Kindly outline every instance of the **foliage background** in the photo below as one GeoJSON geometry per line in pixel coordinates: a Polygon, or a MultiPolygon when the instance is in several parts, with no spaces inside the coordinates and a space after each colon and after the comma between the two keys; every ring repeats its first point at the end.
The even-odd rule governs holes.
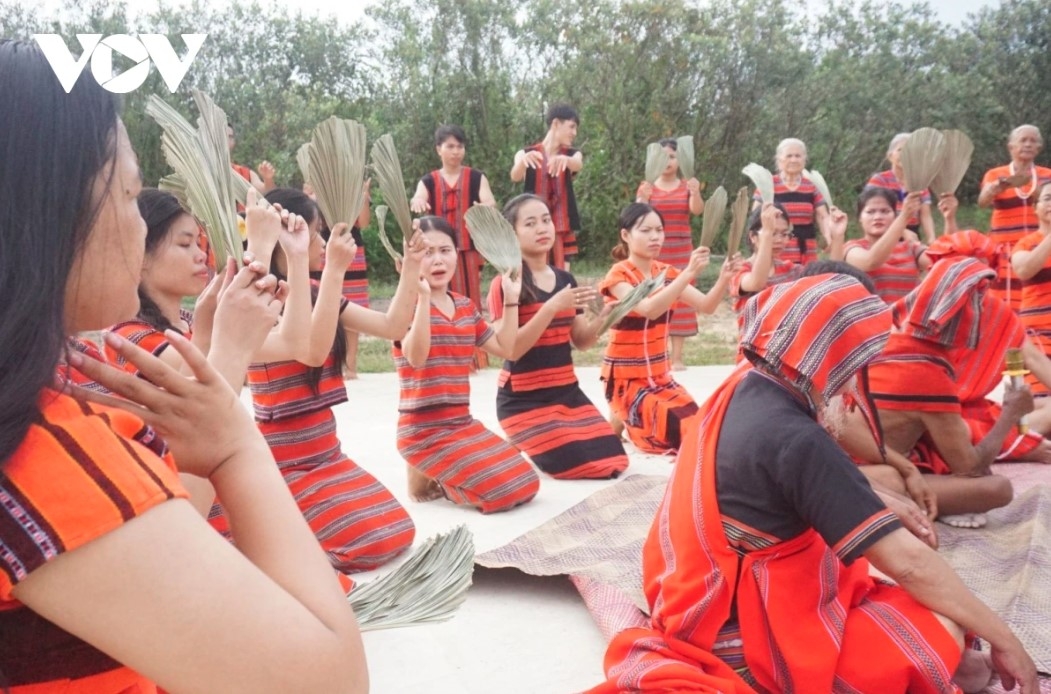
{"type": "MultiPolygon", "coordinates": [[[[56,12],[0,0],[0,37],[28,38],[35,33],[59,33],[76,48],[75,33],[163,33],[181,54],[180,32],[210,34],[178,93],[170,95],[154,69],[145,86],[125,96],[124,117],[149,184],[169,171],[159,149],[159,128],[143,114],[146,95],[158,93],[194,118],[189,89],[197,86],[213,96],[237,127],[236,161],[256,166],[266,158],[277,166],[281,183],[301,183],[293,154],[316,123],[333,114],[363,121],[372,139],[390,131],[397,143],[408,186],[437,165],[431,135],[440,123],[461,123],[469,137],[468,163],[487,171],[498,201],[519,192],[507,175],[515,150],[542,137],[545,106],[563,100],[575,105],[583,117],[577,142],[586,164],[576,183],[582,213],[582,259],[600,262],[612,247],[618,210],[631,198],[642,172],[644,144],[663,136],[690,134],[695,136],[699,175],[710,191],[722,184],[732,193],[747,182],[739,172],[749,160],[771,166],[775,146],[782,137],[799,137],[808,142],[811,166],[823,172],[838,203],[846,209],[871,173],[882,168],[885,148],[893,134],[923,126],[963,129],[977,145],[972,167],[959,192],[965,203],[974,201],[982,171],[1006,161],[1005,138],[1013,126],[1029,122],[1051,134],[1051,4],[1044,0],[1004,0],[956,27],[939,22],[926,4],[832,0],[820,16],[808,19],[800,4],[784,0],[587,0],[392,0],[369,7],[361,24],[347,26],[290,9],[295,3],[262,5],[238,0],[221,8],[198,0],[139,14],[123,3],[66,0],[56,12]]],[[[389,278],[394,270],[378,243],[366,243],[373,278],[389,278]]]]}

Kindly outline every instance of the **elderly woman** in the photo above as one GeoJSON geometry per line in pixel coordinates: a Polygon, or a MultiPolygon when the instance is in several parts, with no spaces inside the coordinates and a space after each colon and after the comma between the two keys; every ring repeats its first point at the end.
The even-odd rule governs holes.
{"type": "MultiPolygon", "coordinates": [[[[1011,132],[1007,145],[1011,160],[1008,164],[990,169],[984,174],[978,199],[979,207],[992,207],[989,234],[995,242],[1004,245],[1009,255],[1020,240],[1038,229],[1039,225],[1035,207],[1038,189],[1051,180],[1051,169],[1034,165],[1034,160],[1042,150],[1043,142],[1040,130],[1034,125],[1021,125],[1011,132]]],[[[998,275],[991,290],[993,294],[1005,300],[1016,311],[1020,311],[1022,302],[1021,281],[1009,262],[1003,263],[997,270],[998,275]]]]}
{"type": "MultiPolygon", "coordinates": [[[[901,164],[900,155],[902,149],[909,137],[910,133],[898,133],[891,141],[886,154],[886,159],[891,165],[890,169],[873,174],[865,185],[866,190],[874,187],[890,189],[897,195],[898,201],[894,212],[900,212],[903,201],[908,193],[904,185],[904,171],[901,164]]],[[[912,215],[907,221],[907,228],[918,234],[922,227],[922,235],[924,243],[929,244],[935,240],[935,228],[931,209],[932,201],[929,191],[923,191],[920,209],[918,215],[912,215]]]]}
{"type": "MultiPolygon", "coordinates": [[[[788,220],[791,225],[793,237],[781,253],[780,259],[796,264],[803,265],[817,258],[816,233],[815,225],[820,228],[826,246],[831,244],[830,222],[828,204],[812,182],[801,175],[807,163],[807,150],[804,142],[795,138],[786,138],[778,144],[775,155],[774,198],[771,202],[782,205],[788,213],[788,220]]],[[[758,208],[762,202],[756,190],[753,209],[758,208]]]]}
{"type": "Polygon", "coordinates": [[[904,692],[937,694],[979,691],[989,683],[994,664],[1008,690],[1018,682],[1024,691],[1036,691],[1036,668],[1019,641],[1001,619],[975,597],[937,553],[902,527],[829,432],[839,429],[845,408],[841,397],[853,388],[856,373],[880,353],[891,333],[891,309],[853,278],[843,275],[821,275],[769,287],[748,302],[740,348],[751,364],[738,368],[704,404],[693,428],[689,430],[642,552],[643,584],[652,617],[648,627],[623,630],[610,642],[605,661],[607,680],[590,694],[621,692],[904,692]],[[993,657],[964,647],[968,630],[988,640],[993,657]],[[895,580],[895,585],[872,580],[868,562],[895,580]]]}

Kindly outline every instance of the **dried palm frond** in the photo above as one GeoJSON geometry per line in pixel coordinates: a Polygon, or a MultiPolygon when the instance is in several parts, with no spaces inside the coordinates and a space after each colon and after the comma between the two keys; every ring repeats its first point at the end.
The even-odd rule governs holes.
{"type": "Polygon", "coordinates": [[[186,185],[185,180],[178,174],[174,173],[161,178],[158,183],[158,189],[169,193],[175,197],[183,209],[189,210],[189,203],[186,196],[186,185]]]}
{"type": "Polygon", "coordinates": [[[695,177],[695,155],[694,140],[692,136],[682,136],[677,139],[677,156],[680,170],[684,178],[688,180],[695,177]]]}
{"type": "Polygon", "coordinates": [[[297,159],[305,180],[313,189],[321,212],[330,228],[342,222],[351,227],[358,217],[364,201],[366,156],[366,132],[364,126],[356,121],[332,116],[318,124],[313,130],[310,142],[297,151],[297,159]]]}
{"type": "Polygon", "coordinates": [[[464,214],[464,222],[477,251],[502,274],[510,270],[512,278],[516,278],[521,271],[522,262],[521,251],[513,226],[495,208],[485,205],[475,205],[464,214]]]}
{"type": "Polygon", "coordinates": [[[702,219],[702,229],[700,239],[700,246],[710,248],[717,237],[724,218],[728,199],[727,191],[720,185],[705,203],[702,219]]]}
{"type": "Polygon", "coordinates": [[[974,149],[973,143],[965,133],[959,130],[942,130],[944,141],[944,153],[941,167],[931,183],[931,187],[936,195],[949,194],[954,194],[959,186],[969,167],[974,149]]]}
{"type": "Polygon", "coordinates": [[[376,212],[378,227],[378,235],[381,243],[392,258],[397,262],[401,262],[403,258],[402,254],[395,249],[385,230],[386,217],[389,209],[386,205],[381,205],[376,208],[376,212]]]}
{"type": "Polygon", "coordinates": [[[402,171],[392,137],[389,133],[381,136],[373,145],[371,151],[371,161],[384,201],[394,215],[396,221],[405,238],[410,238],[412,234],[411,214],[402,171]]]}
{"type": "Polygon", "coordinates": [[[622,319],[634,308],[656,290],[663,286],[665,281],[666,270],[662,270],[656,277],[644,279],[624,296],[609,313],[601,325],[597,334],[601,335],[622,319]]]}
{"type": "Polygon", "coordinates": [[[647,146],[646,157],[645,175],[647,181],[653,182],[657,180],[667,166],[669,157],[663,146],[658,142],[656,143],[651,143],[647,146]]]}
{"type": "Polygon", "coordinates": [[[749,214],[751,202],[747,187],[741,187],[731,208],[732,214],[727,249],[727,256],[732,257],[739,249],[749,214]]]}
{"type": "Polygon", "coordinates": [[[813,183],[823,198],[830,209],[833,205],[831,193],[826,181],[821,173],[816,170],[803,170],[802,175],[813,183]]]}
{"type": "Polygon", "coordinates": [[[909,135],[900,152],[900,162],[903,172],[903,184],[908,192],[925,192],[941,168],[944,154],[945,138],[941,131],[931,128],[920,128],[909,135]]]}
{"type": "Polygon", "coordinates": [[[431,538],[418,547],[408,560],[391,573],[372,582],[355,587],[348,597],[363,632],[367,631],[448,620],[465,600],[467,591],[472,582],[475,551],[472,536],[464,524],[448,532],[431,538]]]}
{"type": "Polygon", "coordinates": [[[773,176],[769,170],[755,163],[749,163],[741,172],[751,179],[759,193],[763,204],[774,202],[774,189],[773,176]]]}
{"type": "Polygon", "coordinates": [[[231,179],[232,171],[227,143],[227,121],[225,113],[206,95],[198,90],[193,90],[193,96],[199,111],[198,128],[194,127],[173,108],[154,94],[147,101],[146,111],[162,128],[161,144],[166,160],[181,180],[168,180],[182,195],[188,210],[204,225],[220,267],[231,256],[240,257],[242,250],[241,238],[238,230],[234,183],[231,179]]]}

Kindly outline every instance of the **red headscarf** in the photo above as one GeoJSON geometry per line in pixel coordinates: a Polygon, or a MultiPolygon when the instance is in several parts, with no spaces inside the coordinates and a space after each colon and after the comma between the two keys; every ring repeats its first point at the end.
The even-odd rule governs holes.
{"type": "Polygon", "coordinates": [[[893,304],[894,322],[902,332],[919,339],[934,342],[948,348],[974,348],[978,345],[982,297],[991,280],[995,279],[995,272],[986,264],[972,257],[935,263],[921,283],[908,295],[893,304]]]}
{"type": "Polygon", "coordinates": [[[990,237],[975,230],[966,230],[940,237],[928,247],[926,253],[933,263],[940,260],[957,259],[965,257],[975,258],[984,262],[995,270],[1002,261],[1004,253],[1003,244],[995,243],[990,237]]]}
{"type": "Polygon", "coordinates": [[[824,274],[769,287],[749,300],[744,310],[741,346],[751,361],[759,361],[797,387],[809,401],[810,388],[816,389],[827,401],[864,366],[881,352],[888,339],[891,326],[891,309],[854,278],[844,274],[824,274]]]}

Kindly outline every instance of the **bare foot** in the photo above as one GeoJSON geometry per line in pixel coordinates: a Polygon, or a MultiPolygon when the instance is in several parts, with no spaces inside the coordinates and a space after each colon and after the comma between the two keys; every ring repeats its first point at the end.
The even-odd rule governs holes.
{"type": "Polygon", "coordinates": [[[968,514],[944,515],[939,516],[937,520],[952,527],[967,529],[975,529],[984,527],[987,523],[987,516],[983,513],[966,513],[968,514]]]}
{"type": "Polygon", "coordinates": [[[407,464],[407,471],[408,491],[410,498],[417,502],[426,502],[438,499],[444,497],[444,491],[439,483],[418,470],[414,466],[407,464]]]}
{"type": "Polygon", "coordinates": [[[964,649],[961,661],[953,677],[954,682],[967,694],[975,694],[982,691],[991,684],[993,677],[993,672],[991,656],[987,653],[970,649],[964,649]]]}
{"type": "Polygon", "coordinates": [[[679,372],[687,370],[687,366],[681,362],[674,362],[671,366],[671,370],[679,372]]]}
{"type": "Polygon", "coordinates": [[[343,376],[343,380],[358,380],[358,375],[356,371],[344,371],[343,376]]]}
{"type": "Polygon", "coordinates": [[[1046,438],[1026,457],[1035,462],[1046,464],[1051,464],[1051,443],[1046,438]]]}
{"type": "Polygon", "coordinates": [[[625,429],[624,424],[616,415],[611,413],[610,418],[610,423],[615,434],[619,438],[623,438],[624,430],[625,429]]]}

